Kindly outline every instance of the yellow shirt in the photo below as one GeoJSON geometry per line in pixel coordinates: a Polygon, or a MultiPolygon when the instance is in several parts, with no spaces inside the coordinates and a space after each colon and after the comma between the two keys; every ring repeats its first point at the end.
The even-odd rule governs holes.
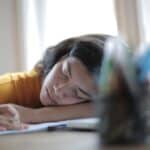
{"type": "Polygon", "coordinates": [[[0,76],[0,104],[3,104],[12,103],[28,107],[39,107],[43,105],[40,102],[40,95],[41,83],[41,79],[38,73],[34,70],[33,70],[29,72],[27,72],[11,73],[0,76]]]}

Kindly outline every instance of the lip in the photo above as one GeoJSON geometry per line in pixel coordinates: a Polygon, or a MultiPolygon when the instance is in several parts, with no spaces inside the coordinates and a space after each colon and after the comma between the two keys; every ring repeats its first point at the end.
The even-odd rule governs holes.
{"type": "Polygon", "coordinates": [[[46,90],[46,92],[49,99],[51,103],[51,104],[56,105],[57,104],[53,97],[51,95],[48,91],[47,87],[46,90]]]}

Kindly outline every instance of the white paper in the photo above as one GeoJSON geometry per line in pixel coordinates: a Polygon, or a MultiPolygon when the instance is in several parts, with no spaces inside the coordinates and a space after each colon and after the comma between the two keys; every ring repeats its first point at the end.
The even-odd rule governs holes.
{"type": "Polygon", "coordinates": [[[0,131],[0,135],[12,134],[27,133],[39,131],[45,131],[49,128],[47,127],[54,127],[59,125],[63,125],[65,123],[61,122],[51,122],[47,123],[44,123],[32,125],[29,125],[29,128],[21,130],[14,130],[0,131]]]}
{"type": "Polygon", "coordinates": [[[94,129],[92,128],[98,123],[98,119],[96,118],[86,118],[82,119],[68,120],[56,122],[41,123],[39,124],[29,125],[29,128],[28,129],[20,130],[14,130],[0,131],[0,135],[14,134],[27,133],[35,132],[40,131],[45,131],[49,128],[47,127],[55,127],[61,125],[66,125],[67,128],[67,126],[69,127],[90,128],[94,129]]]}

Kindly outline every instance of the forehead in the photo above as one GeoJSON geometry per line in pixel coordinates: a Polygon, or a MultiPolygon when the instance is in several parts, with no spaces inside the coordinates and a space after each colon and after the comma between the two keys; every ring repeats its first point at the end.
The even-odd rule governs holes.
{"type": "Polygon", "coordinates": [[[78,58],[74,57],[69,57],[65,59],[63,63],[67,66],[70,67],[71,75],[72,82],[78,86],[84,89],[90,93],[92,94],[93,92],[95,93],[97,88],[94,78],[91,73],[90,73],[86,67],[78,58]]]}
{"type": "Polygon", "coordinates": [[[72,72],[72,73],[76,74],[76,72],[81,72],[79,73],[87,76],[89,76],[89,78],[92,78],[92,76],[90,72],[88,71],[86,67],[78,58],[74,57],[68,57],[64,60],[64,64],[69,65],[72,72]]]}

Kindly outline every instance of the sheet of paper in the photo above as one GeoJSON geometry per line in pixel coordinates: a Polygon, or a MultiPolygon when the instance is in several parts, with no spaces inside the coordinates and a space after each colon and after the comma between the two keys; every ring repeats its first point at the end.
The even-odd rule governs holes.
{"type": "Polygon", "coordinates": [[[65,125],[69,127],[74,127],[87,128],[91,128],[95,127],[96,123],[97,125],[98,119],[96,118],[83,118],[85,119],[80,119],[68,120],[56,122],[51,122],[45,123],[35,124],[29,125],[29,128],[28,129],[20,130],[14,130],[4,131],[0,131],[0,135],[14,134],[27,133],[35,132],[40,131],[45,131],[49,128],[47,127],[55,127],[61,125],[65,125]]]}
{"type": "Polygon", "coordinates": [[[41,131],[45,131],[49,128],[47,127],[55,127],[56,126],[66,124],[63,122],[51,122],[47,123],[43,123],[31,125],[30,124],[28,129],[20,130],[12,130],[4,131],[0,131],[0,135],[12,134],[27,133],[41,131]]]}

